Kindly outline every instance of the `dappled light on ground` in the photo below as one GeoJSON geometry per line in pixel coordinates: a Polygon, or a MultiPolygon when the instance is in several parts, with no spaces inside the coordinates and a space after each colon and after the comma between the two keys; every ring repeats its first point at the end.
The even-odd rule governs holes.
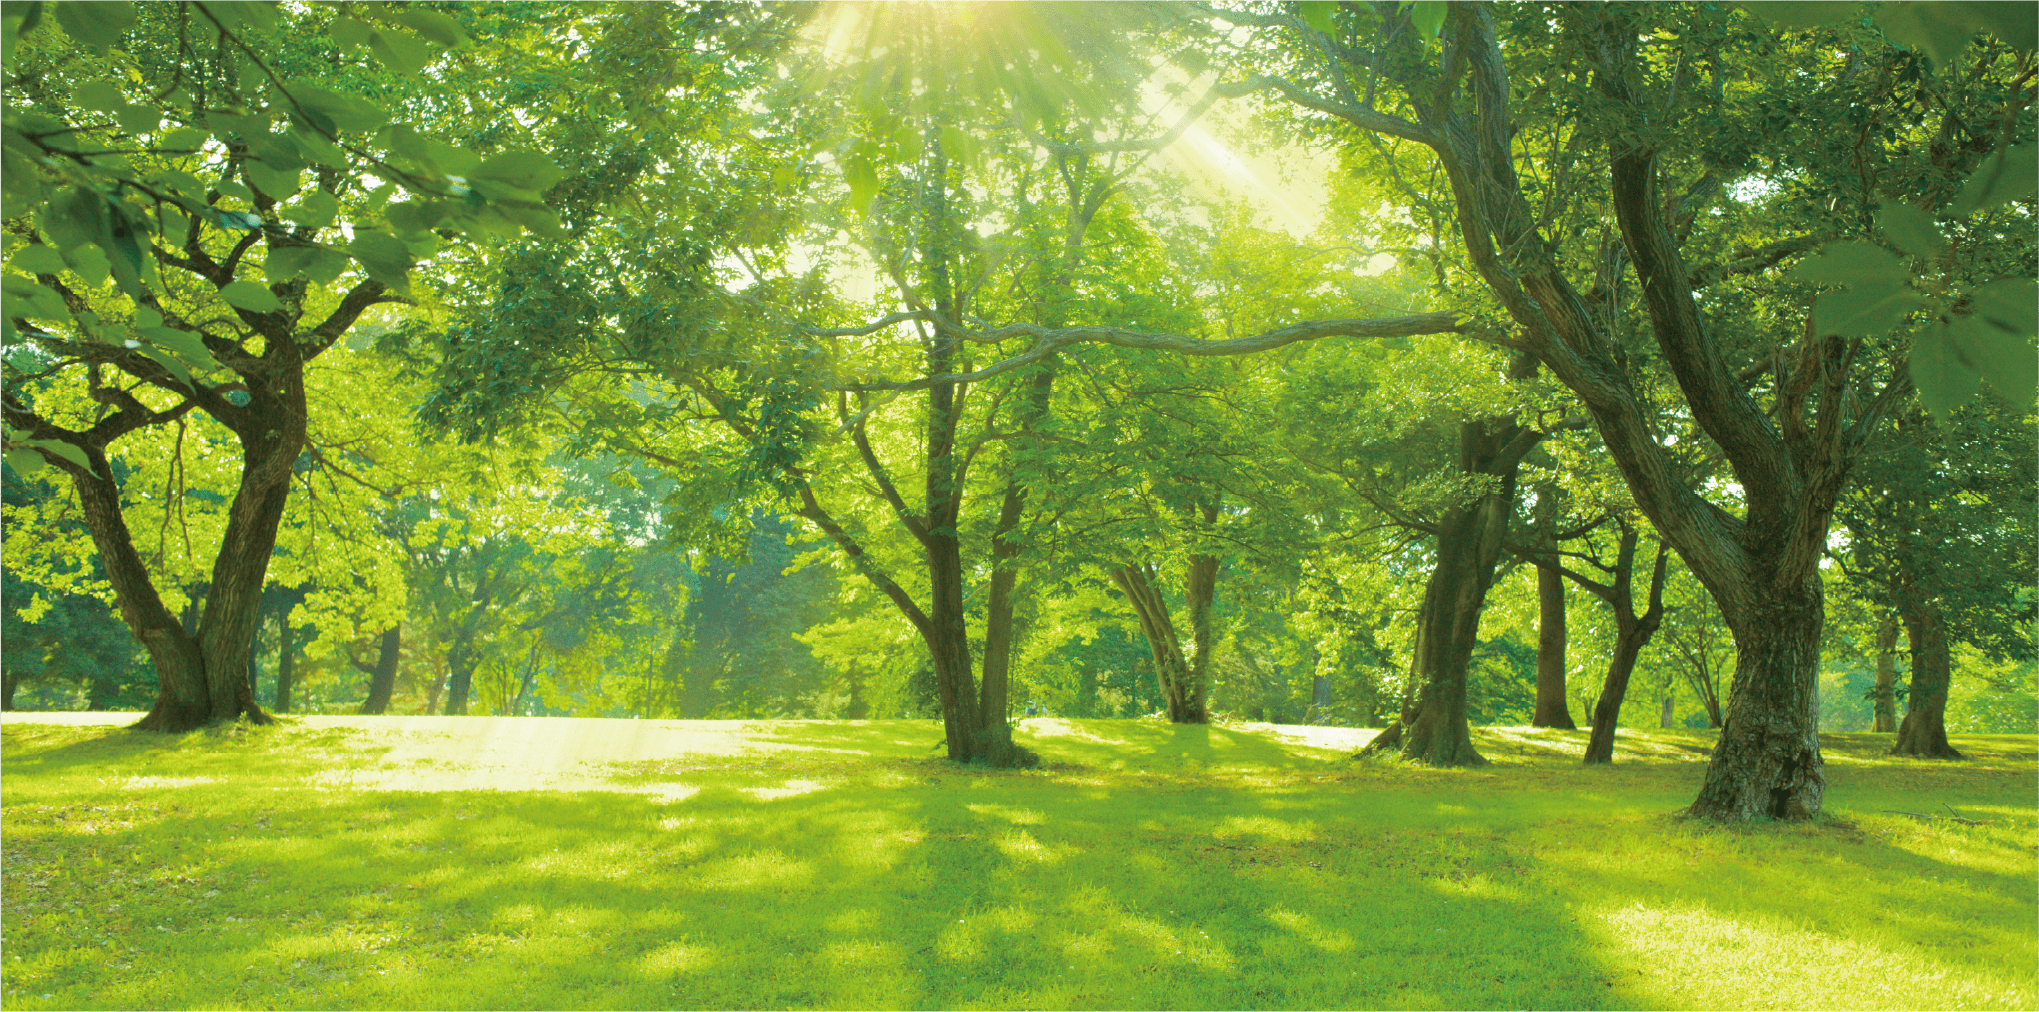
{"type": "MultiPolygon", "coordinates": [[[[939,760],[936,722],[521,722],[472,729],[361,718],[170,737],[7,716],[4,726],[8,986],[7,1007],[913,1008],[1498,1008],[1919,1007],[1997,1008],[2034,1006],[2034,771],[2027,760],[1884,764],[1853,739],[1833,745],[1828,820],[1806,825],[1717,830],[1673,818],[1703,772],[1704,732],[1646,732],[1613,767],[1580,767],[1583,733],[1485,727],[1476,734],[1496,764],[1476,770],[1434,770],[1269,730],[1083,720],[1021,730],[1047,767],[1003,772],[939,760]],[[1972,826],[1882,813],[1945,804],[1988,823],[1972,826]]],[[[1975,755],[2029,754],[2031,736],[1957,737],[1975,755]]]]}

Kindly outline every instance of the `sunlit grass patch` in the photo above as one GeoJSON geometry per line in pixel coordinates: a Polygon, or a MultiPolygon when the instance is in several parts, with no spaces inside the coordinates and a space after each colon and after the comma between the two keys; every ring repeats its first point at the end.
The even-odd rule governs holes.
{"type": "Polygon", "coordinates": [[[690,729],[704,740],[757,742],[761,747],[632,759],[645,731],[604,755],[599,733],[558,744],[574,761],[540,768],[588,790],[465,789],[436,781],[459,757],[419,753],[409,731],[293,725],[166,738],[105,727],[60,727],[7,720],[4,726],[5,1007],[970,1008],[2034,1007],[2034,783],[2031,736],[1956,739],[1971,763],[1884,762],[1871,735],[1829,744],[1828,820],[1723,830],[1676,819],[1704,771],[1704,734],[1641,733],[1613,767],[1580,768],[1583,733],[1480,729],[1493,767],[1434,771],[1383,757],[1365,760],[1257,730],[1086,720],[1028,742],[1050,765],[1018,773],[954,766],[936,757],[934,722],[748,723],[690,729]],[[1989,823],[1975,826],[1884,813],[1945,811],[1989,823]]]}

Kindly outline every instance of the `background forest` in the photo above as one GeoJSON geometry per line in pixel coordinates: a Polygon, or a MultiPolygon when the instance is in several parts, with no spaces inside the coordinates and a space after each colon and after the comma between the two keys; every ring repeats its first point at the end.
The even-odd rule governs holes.
{"type": "Polygon", "coordinates": [[[251,703],[269,711],[720,718],[941,717],[982,664],[983,706],[1021,714],[1388,725],[1408,715],[1438,614],[1432,589],[1471,538],[1485,545],[1460,622],[1465,718],[1473,723],[1719,728],[1734,687],[1738,643],[1686,545],[1671,546],[1570,380],[1505,317],[1523,311],[1471,243],[1465,190],[1411,139],[1451,135],[1481,85],[1480,38],[1512,64],[1513,177],[1540,250],[1577,279],[1677,484],[1739,514],[1750,472],[1657,344],[1645,258],[1619,225],[1620,142],[1641,132],[1666,147],[1662,195],[1702,311],[1745,388],[1790,436],[1814,312],[1834,312],[1831,403],[1861,404],[1824,541],[1816,703],[1820,729],[1896,731],[1919,656],[1942,665],[1946,732],[2029,732],[2035,724],[2034,418],[2029,360],[2033,261],[2032,28],[1976,22],[1930,33],[1877,6],[1796,4],[1769,22],[1725,4],[1579,9],[1532,5],[501,4],[8,4],[4,702],[9,709],[151,709],[179,655],[245,675],[251,703]],[[1620,93],[1596,40],[1618,28],[1635,49],[1620,93]]]}

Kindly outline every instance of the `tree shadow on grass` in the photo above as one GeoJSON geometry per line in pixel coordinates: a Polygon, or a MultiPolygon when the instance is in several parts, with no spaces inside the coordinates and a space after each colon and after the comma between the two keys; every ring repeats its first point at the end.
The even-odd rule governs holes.
{"type": "MultiPolygon", "coordinates": [[[[1584,950],[1564,944],[1557,900],[1487,877],[1472,852],[1424,854],[1423,833],[1354,827],[1328,795],[1297,811],[1298,797],[1235,787],[1184,795],[1131,785],[1099,793],[1051,775],[977,772],[932,762],[809,787],[762,782],[753,768],[685,772],[696,792],[673,804],[611,793],[238,791],[217,784],[126,793],[127,813],[90,834],[101,864],[69,867],[85,844],[70,819],[18,825],[9,883],[36,900],[13,910],[9,948],[31,954],[33,986],[85,1004],[448,1007],[1442,1007],[1595,1006],[1605,990],[1584,950]],[[111,945],[80,947],[69,875],[129,898],[121,910],[95,914],[89,927],[111,945]]],[[[70,803],[99,805],[110,797],[81,792],[70,803]]]]}
{"type": "MultiPolygon", "coordinates": [[[[1421,779],[1417,790],[1383,790],[1369,783],[1214,776],[1206,772],[990,771],[929,759],[849,760],[790,752],[645,764],[630,780],[663,782],[668,803],[638,793],[497,791],[381,792],[303,787],[314,767],[267,754],[214,757],[254,765],[208,785],[123,791],[44,790],[52,765],[21,779],[37,803],[9,805],[9,951],[28,957],[9,974],[60,1005],[499,1008],[700,1007],[1406,1008],[1669,1007],[1684,993],[1633,975],[1618,928],[1676,946],[1704,908],[1716,922],[1779,922],[1807,901],[1791,877],[1840,859],[1839,882],[1932,876],[1931,859],[1841,859],[1809,841],[1743,853],[1747,837],[1642,819],[1617,824],[1644,843],[1687,842],[1691,866],[1621,865],[1621,842],[1590,841],[1585,860],[1551,856],[1549,810],[1506,793],[1517,773],[1494,777],[1472,816],[1437,809],[1471,781],[1456,771],[1389,770],[1421,779]],[[1581,909],[1640,900],[1626,922],[1581,909]],[[124,809],[56,819],[53,806],[124,809]]],[[[1224,756],[1251,744],[1158,727],[1144,755],[1224,756]]],[[[1907,897],[1879,885],[1874,900],[1900,910],[1907,897]]]]}

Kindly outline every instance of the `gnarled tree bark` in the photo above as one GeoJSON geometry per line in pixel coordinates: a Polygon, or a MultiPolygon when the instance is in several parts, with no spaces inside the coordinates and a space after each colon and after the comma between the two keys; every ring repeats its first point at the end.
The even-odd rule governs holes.
{"type": "Polygon", "coordinates": [[[1965,755],[1952,747],[1947,738],[1944,719],[1951,678],[1951,653],[1946,624],[1935,602],[1908,594],[1901,602],[1900,611],[1909,642],[1911,668],[1906,714],[1899,728],[1892,754],[1929,758],[1966,759],[1965,755]]]}

